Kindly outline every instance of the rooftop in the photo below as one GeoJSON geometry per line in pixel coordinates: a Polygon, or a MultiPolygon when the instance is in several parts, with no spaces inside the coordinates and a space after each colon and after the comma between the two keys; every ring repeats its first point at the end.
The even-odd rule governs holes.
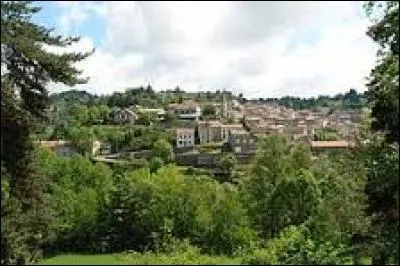
{"type": "Polygon", "coordinates": [[[213,126],[221,126],[221,122],[218,120],[212,120],[210,121],[198,121],[198,125],[204,126],[208,125],[213,126]]]}
{"type": "Polygon", "coordinates": [[[177,104],[171,107],[178,108],[195,108],[199,107],[199,103],[194,101],[188,100],[189,101],[185,101],[180,104],[177,104]]]}
{"type": "Polygon", "coordinates": [[[342,140],[340,141],[313,141],[311,142],[311,146],[314,148],[345,148],[350,147],[354,145],[354,143],[347,141],[342,140]]]}
{"type": "Polygon", "coordinates": [[[230,132],[232,136],[233,135],[247,135],[251,134],[247,131],[243,129],[239,130],[233,130],[230,132]]]}
{"type": "Polygon", "coordinates": [[[241,124],[225,124],[221,126],[224,126],[222,127],[229,128],[243,128],[243,125],[241,124]]]}
{"type": "Polygon", "coordinates": [[[192,133],[196,130],[193,128],[178,128],[177,127],[176,132],[183,132],[192,133]]]}

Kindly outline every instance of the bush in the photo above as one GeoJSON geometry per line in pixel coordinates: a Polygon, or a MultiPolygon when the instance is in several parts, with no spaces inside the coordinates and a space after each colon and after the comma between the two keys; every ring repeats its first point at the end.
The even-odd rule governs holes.
{"type": "Polygon", "coordinates": [[[100,240],[100,234],[99,229],[102,223],[100,219],[103,209],[107,203],[110,193],[113,188],[112,172],[108,167],[102,164],[93,165],[88,159],[81,156],[77,156],[70,158],[60,157],[48,152],[42,150],[39,154],[40,160],[39,166],[42,170],[43,174],[47,175],[51,181],[51,189],[50,194],[51,208],[55,215],[56,219],[53,225],[57,236],[55,246],[59,249],[65,251],[95,251],[100,240]]]}
{"type": "Polygon", "coordinates": [[[267,243],[265,248],[256,250],[251,254],[247,256],[242,260],[242,264],[261,265],[289,264],[306,265],[322,265],[343,264],[351,262],[350,250],[344,245],[334,245],[329,242],[325,242],[319,243],[307,237],[301,227],[291,226],[282,231],[282,232],[278,237],[271,240],[267,243]]]}
{"type": "Polygon", "coordinates": [[[176,239],[180,240],[188,239],[204,250],[220,253],[233,253],[236,249],[248,247],[254,238],[254,232],[249,228],[245,210],[241,205],[239,196],[236,190],[218,183],[210,178],[188,178],[181,174],[178,168],[171,166],[160,168],[155,175],[144,169],[133,172],[127,176],[121,178],[113,195],[109,209],[109,227],[112,228],[111,241],[113,250],[122,250],[128,247],[137,250],[164,250],[176,239]]]}

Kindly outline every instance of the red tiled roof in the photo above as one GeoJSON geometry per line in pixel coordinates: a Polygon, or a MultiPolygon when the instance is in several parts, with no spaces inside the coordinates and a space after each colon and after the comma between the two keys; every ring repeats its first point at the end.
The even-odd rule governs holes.
{"type": "Polygon", "coordinates": [[[312,145],[313,148],[345,148],[350,147],[354,145],[352,142],[346,141],[312,141],[311,145],[312,145]]]}

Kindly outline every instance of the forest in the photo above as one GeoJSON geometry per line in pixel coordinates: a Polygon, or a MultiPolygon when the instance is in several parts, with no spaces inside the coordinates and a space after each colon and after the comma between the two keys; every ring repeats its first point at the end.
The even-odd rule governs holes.
{"type": "MultiPolygon", "coordinates": [[[[355,148],[341,153],[314,157],[308,146],[290,143],[283,135],[272,134],[260,139],[255,157],[236,182],[215,179],[199,172],[182,172],[168,157],[168,150],[160,139],[168,141],[169,135],[149,127],[130,130],[119,136],[96,131],[96,120],[111,106],[128,106],[134,104],[152,107],[155,101],[162,104],[183,100],[185,94],[178,88],[161,97],[150,87],[104,96],[92,96],[84,92],[49,96],[46,86],[49,82],[60,82],[71,86],[87,82],[73,64],[93,55],[93,51],[59,55],[43,49],[42,43],[64,48],[76,42],[80,38],[58,36],[51,30],[33,23],[30,17],[41,10],[32,1],[1,1],[1,43],[2,47],[1,100],[1,264],[22,264],[45,263],[61,254],[89,254],[93,256],[117,256],[119,264],[295,264],[368,264],[379,265],[399,263],[399,105],[398,72],[399,48],[399,2],[387,0],[382,7],[373,1],[366,2],[364,8],[371,19],[381,13],[366,34],[380,46],[377,62],[369,77],[367,94],[361,96],[352,90],[333,99],[353,108],[366,104],[371,110],[370,117],[363,122],[355,148]],[[97,135],[126,142],[128,146],[153,149],[153,154],[165,158],[163,166],[144,165],[136,169],[93,162],[86,156],[61,157],[38,145],[35,141],[49,122],[48,110],[51,101],[74,102],[64,118],[58,118],[57,130],[52,131],[53,139],[68,134],[77,141],[97,135]]],[[[222,95],[216,92],[195,94],[191,96],[212,100],[212,95],[222,95]]],[[[288,98],[281,98],[289,105],[294,105],[288,98]]]]}

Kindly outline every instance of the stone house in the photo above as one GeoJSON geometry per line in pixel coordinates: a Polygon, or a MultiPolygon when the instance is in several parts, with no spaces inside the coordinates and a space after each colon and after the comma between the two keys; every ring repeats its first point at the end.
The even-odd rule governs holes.
{"type": "Polygon", "coordinates": [[[256,140],[250,133],[245,130],[233,130],[230,132],[228,144],[230,148],[235,154],[240,153],[254,153],[256,149],[256,140]]]}
{"type": "Polygon", "coordinates": [[[187,147],[194,146],[195,144],[195,129],[193,128],[180,128],[176,129],[176,147],[180,148],[181,147],[187,147]]]}
{"type": "Polygon", "coordinates": [[[229,140],[229,136],[232,131],[237,130],[244,130],[244,128],[242,124],[223,124],[221,127],[221,141],[226,142],[230,141],[229,140]]]}
{"type": "Polygon", "coordinates": [[[222,125],[220,121],[199,121],[198,124],[198,129],[199,143],[202,144],[216,142],[228,142],[230,133],[233,130],[238,130],[243,129],[243,125],[241,124],[223,124],[222,125]]]}
{"type": "Polygon", "coordinates": [[[221,123],[218,121],[200,121],[199,120],[197,130],[198,128],[199,143],[202,144],[220,141],[221,137],[221,123]]]}
{"type": "Polygon", "coordinates": [[[169,110],[173,113],[180,119],[189,120],[193,120],[198,121],[201,116],[201,109],[199,103],[192,101],[186,101],[181,104],[173,104],[169,106],[169,110]]]}

